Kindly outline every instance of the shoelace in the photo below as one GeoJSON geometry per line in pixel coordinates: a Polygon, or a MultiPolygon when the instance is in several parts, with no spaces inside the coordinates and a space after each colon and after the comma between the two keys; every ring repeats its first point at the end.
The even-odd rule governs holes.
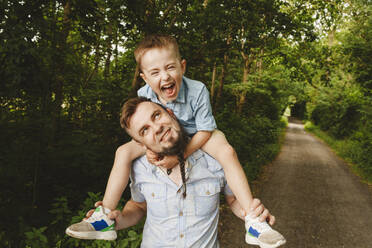
{"type": "Polygon", "coordinates": [[[86,221],[90,222],[94,222],[99,220],[103,218],[103,215],[100,213],[96,213],[96,212],[92,214],[86,221]]]}
{"type": "Polygon", "coordinates": [[[267,222],[259,222],[258,220],[255,222],[251,223],[251,226],[257,230],[258,230],[262,233],[263,232],[271,229],[269,225],[268,226],[267,222]]]}

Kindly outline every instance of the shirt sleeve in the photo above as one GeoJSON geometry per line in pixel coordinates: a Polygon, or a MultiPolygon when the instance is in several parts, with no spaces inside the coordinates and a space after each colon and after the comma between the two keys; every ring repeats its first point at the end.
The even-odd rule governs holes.
{"type": "Polygon", "coordinates": [[[234,195],[227,183],[224,171],[221,165],[218,161],[208,154],[205,154],[205,156],[207,163],[208,170],[220,178],[221,186],[223,189],[225,195],[234,195]]]}
{"type": "Polygon", "coordinates": [[[225,178],[225,182],[224,193],[226,195],[234,195],[232,191],[226,181],[226,180],[225,178]]]}
{"type": "Polygon", "coordinates": [[[138,160],[137,160],[133,162],[133,163],[131,171],[130,178],[131,183],[130,184],[131,196],[134,202],[144,202],[145,200],[145,198],[141,190],[141,184],[138,179],[142,177],[141,162],[138,160]]]}
{"type": "Polygon", "coordinates": [[[196,104],[195,113],[194,111],[196,128],[199,131],[212,131],[216,129],[217,127],[215,120],[212,114],[212,110],[210,102],[209,93],[206,87],[204,85],[197,100],[196,104]]]}

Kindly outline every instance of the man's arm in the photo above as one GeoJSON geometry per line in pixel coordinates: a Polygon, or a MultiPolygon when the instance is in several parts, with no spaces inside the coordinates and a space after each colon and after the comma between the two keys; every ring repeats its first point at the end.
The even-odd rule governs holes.
{"type": "Polygon", "coordinates": [[[127,228],[136,225],[146,214],[147,206],[146,201],[142,202],[136,202],[131,199],[126,204],[122,210],[123,211],[116,210],[114,211],[109,213],[108,217],[112,219],[115,219],[116,223],[116,225],[115,229],[118,230],[127,228]]]}

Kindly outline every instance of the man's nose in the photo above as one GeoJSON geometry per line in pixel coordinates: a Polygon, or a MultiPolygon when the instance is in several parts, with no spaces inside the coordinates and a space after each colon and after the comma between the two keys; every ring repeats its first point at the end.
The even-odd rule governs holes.
{"type": "Polygon", "coordinates": [[[155,131],[156,135],[161,134],[162,133],[164,128],[163,125],[156,125],[155,127],[155,131]]]}

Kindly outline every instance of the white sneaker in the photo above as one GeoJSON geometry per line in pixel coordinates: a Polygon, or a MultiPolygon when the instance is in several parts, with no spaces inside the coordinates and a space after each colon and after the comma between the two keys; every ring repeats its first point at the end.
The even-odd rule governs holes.
{"type": "Polygon", "coordinates": [[[115,221],[108,218],[107,214],[111,211],[99,205],[95,211],[89,218],[78,223],[74,224],[70,226],[66,229],[66,234],[72,237],[80,239],[88,239],[109,240],[114,240],[117,238],[117,234],[115,230],[115,221]]]}
{"type": "Polygon", "coordinates": [[[258,218],[251,218],[248,214],[245,218],[246,235],[245,237],[246,243],[253,245],[258,245],[262,248],[275,248],[280,246],[286,243],[285,238],[278,232],[272,229],[269,224],[265,221],[266,222],[260,222],[258,218]]]}

